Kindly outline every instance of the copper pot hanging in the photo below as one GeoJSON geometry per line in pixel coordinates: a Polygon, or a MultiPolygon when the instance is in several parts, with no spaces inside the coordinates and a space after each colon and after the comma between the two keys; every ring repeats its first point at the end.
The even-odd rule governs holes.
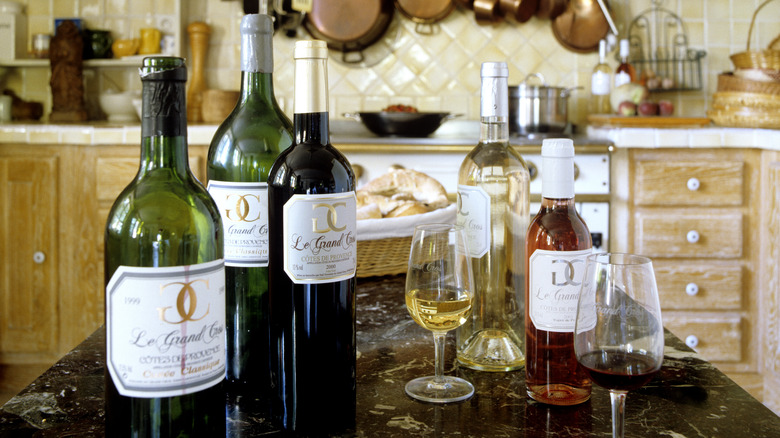
{"type": "Polygon", "coordinates": [[[589,53],[598,49],[599,41],[605,37],[609,30],[609,24],[597,1],[598,0],[570,0],[565,11],[554,19],[552,23],[553,34],[562,46],[569,50],[580,53],[589,53]]]}

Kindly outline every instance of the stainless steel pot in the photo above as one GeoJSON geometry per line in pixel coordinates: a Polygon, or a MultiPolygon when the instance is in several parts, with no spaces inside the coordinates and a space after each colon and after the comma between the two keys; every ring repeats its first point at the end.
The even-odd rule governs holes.
{"type": "Polygon", "coordinates": [[[568,99],[572,91],[581,87],[568,88],[547,86],[543,76],[539,73],[531,73],[518,86],[509,86],[509,127],[510,133],[525,135],[536,133],[559,133],[564,131],[568,124],[568,99]],[[538,79],[542,85],[530,85],[529,80],[533,78],[538,79]]]}

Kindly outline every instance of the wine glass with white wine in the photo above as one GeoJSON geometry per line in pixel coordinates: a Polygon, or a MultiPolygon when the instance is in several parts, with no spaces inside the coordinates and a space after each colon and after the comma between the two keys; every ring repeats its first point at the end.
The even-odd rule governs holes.
{"type": "Polygon", "coordinates": [[[474,388],[471,383],[458,377],[443,375],[445,338],[447,332],[463,324],[470,315],[473,297],[473,275],[464,232],[461,227],[449,224],[425,224],[416,227],[411,246],[406,281],[406,302],[407,308],[413,319],[421,326],[433,332],[435,347],[435,375],[417,378],[407,383],[404,389],[408,395],[418,400],[435,403],[446,403],[466,400],[474,394],[474,388]]]}
{"type": "Polygon", "coordinates": [[[664,348],[664,333],[656,282],[651,260],[645,257],[629,254],[600,253],[588,256],[578,304],[574,341],[574,350],[578,361],[587,371],[595,383],[609,390],[612,409],[612,438],[624,437],[625,401],[628,391],[638,389],[648,383],[661,368],[664,348]]]}

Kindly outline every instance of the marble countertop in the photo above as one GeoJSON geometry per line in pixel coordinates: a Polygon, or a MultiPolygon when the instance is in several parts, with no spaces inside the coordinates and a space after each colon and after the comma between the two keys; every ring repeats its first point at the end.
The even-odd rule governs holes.
{"type": "MultiPolygon", "coordinates": [[[[780,150],[780,130],[718,127],[712,125],[698,128],[624,128],[588,126],[575,137],[575,142],[612,143],[616,148],[633,147],[744,147],[780,150]]],[[[96,122],[89,124],[18,123],[0,124],[0,143],[115,145],[136,145],[140,143],[141,129],[139,124],[114,124],[107,122],[96,122]]],[[[371,133],[359,122],[352,120],[332,119],[330,125],[333,145],[391,145],[395,144],[428,146],[434,148],[438,146],[473,146],[477,142],[479,134],[479,122],[474,120],[455,120],[444,123],[432,136],[424,138],[380,137],[371,133]]],[[[216,131],[217,125],[191,124],[188,128],[188,141],[190,145],[208,145],[216,131]]],[[[514,145],[541,144],[541,139],[515,137],[510,140],[514,145]]]]}
{"type": "MultiPolygon", "coordinates": [[[[611,436],[611,412],[608,392],[595,385],[590,401],[574,407],[551,407],[530,400],[525,393],[524,372],[490,373],[457,368],[454,364],[454,334],[448,334],[446,373],[457,374],[475,383],[476,395],[465,402],[439,406],[414,401],[404,394],[404,385],[409,379],[433,373],[433,344],[431,334],[414,323],[405,309],[403,297],[404,276],[359,278],[357,299],[358,371],[356,437],[532,437],[611,436]]],[[[628,395],[626,414],[626,436],[659,437],[780,437],[780,418],[709,363],[694,353],[679,339],[667,332],[665,357],[662,370],[648,385],[628,395]]],[[[0,408],[0,436],[24,437],[103,436],[103,399],[104,331],[99,329],[30,385],[0,408]]],[[[268,421],[263,400],[243,400],[226,397],[228,436],[277,436],[279,431],[268,421]]]]}

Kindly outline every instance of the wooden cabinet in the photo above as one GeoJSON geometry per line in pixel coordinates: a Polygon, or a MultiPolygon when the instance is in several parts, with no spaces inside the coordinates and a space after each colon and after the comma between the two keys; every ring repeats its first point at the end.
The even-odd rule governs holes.
{"type": "Polygon", "coordinates": [[[759,255],[760,266],[761,302],[759,315],[762,322],[762,366],[764,381],[764,403],[776,412],[780,412],[780,152],[766,151],[762,153],[761,168],[761,202],[760,217],[762,234],[759,255]]]}
{"type": "Polygon", "coordinates": [[[33,362],[42,356],[46,361],[58,358],[59,307],[58,302],[58,218],[59,214],[58,153],[50,151],[43,155],[29,148],[2,148],[0,152],[0,261],[0,357],[0,361],[33,362]]]}
{"type": "MultiPolygon", "coordinates": [[[[139,169],[139,146],[13,145],[0,146],[0,363],[46,363],[54,361],[73,348],[103,323],[104,305],[103,242],[105,224],[108,212],[118,194],[133,178],[139,169]]],[[[195,175],[205,183],[207,146],[190,147],[190,165],[195,175]]]]}
{"type": "Polygon", "coordinates": [[[757,267],[760,263],[759,217],[760,151],[744,149],[631,149],[628,158],[628,251],[650,256],[654,261],[665,325],[688,344],[760,399],[762,395],[760,320],[760,299],[757,267]]]}

